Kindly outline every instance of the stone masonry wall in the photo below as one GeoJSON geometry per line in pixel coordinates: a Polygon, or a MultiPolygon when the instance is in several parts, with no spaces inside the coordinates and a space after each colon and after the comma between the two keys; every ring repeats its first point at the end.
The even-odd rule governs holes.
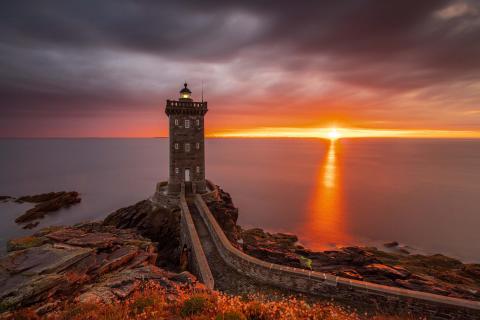
{"type": "Polygon", "coordinates": [[[181,183],[186,183],[187,187],[191,186],[192,190],[196,190],[202,193],[206,191],[205,176],[204,116],[208,110],[206,102],[180,101],[168,100],[165,111],[169,118],[169,191],[173,194],[178,194],[181,183]],[[189,182],[185,181],[186,177],[186,170],[189,170],[189,182]]]}
{"type": "Polygon", "coordinates": [[[197,232],[194,225],[184,194],[184,189],[182,185],[182,191],[180,195],[179,205],[181,210],[180,228],[181,240],[181,249],[185,244],[189,250],[188,255],[189,259],[188,263],[190,271],[198,277],[199,279],[207,288],[212,289],[214,288],[214,279],[210,269],[197,232]]]}
{"type": "Polygon", "coordinates": [[[429,319],[480,319],[480,302],[454,298],[422,292],[385,286],[367,282],[353,280],[334,276],[329,274],[273,264],[252,257],[235,248],[226,237],[223,231],[216,221],[209,209],[200,195],[196,195],[195,204],[206,225],[219,252],[226,263],[240,272],[258,281],[296,291],[316,295],[346,303],[362,310],[379,310],[383,313],[406,314],[414,314],[420,316],[425,316],[429,319]]]}

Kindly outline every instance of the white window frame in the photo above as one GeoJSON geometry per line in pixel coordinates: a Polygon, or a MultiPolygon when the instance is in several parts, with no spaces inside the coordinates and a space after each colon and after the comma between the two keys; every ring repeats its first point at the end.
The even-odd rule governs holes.
{"type": "Polygon", "coordinates": [[[179,149],[179,144],[178,143],[174,143],[174,149],[177,150],[179,149]]]}
{"type": "Polygon", "coordinates": [[[200,168],[198,165],[196,168],[196,173],[199,174],[200,172],[200,168]]]}
{"type": "Polygon", "coordinates": [[[191,148],[190,150],[190,143],[185,143],[185,152],[190,152],[191,148]]]}
{"type": "Polygon", "coordinates": [[[179,123],[178,119],[176,119],[175,118],[174,123],[177,127],[179,124],[179,123]]]}
{"type": "Polygon", "coordinates": [[[199,150],[200,148],[200,143],[198,142],[196,142],[196,149],[199,150]]]}
{"type": "Polygon", "coordinates": [[[175,173],[178,174],[179,174],[180,171],[178,167],[175,168],[175,173]]]}
{"type": "Polygon", "coordinates": [[[190,128],[190,120],[189,119],[185,119],[185,128],[190,128]]]}
{"type": "Polygon", "coordinates": [[[196,119],[196,125],[199,126],[200,126],[200,120],[198,119],[196,119]]]}

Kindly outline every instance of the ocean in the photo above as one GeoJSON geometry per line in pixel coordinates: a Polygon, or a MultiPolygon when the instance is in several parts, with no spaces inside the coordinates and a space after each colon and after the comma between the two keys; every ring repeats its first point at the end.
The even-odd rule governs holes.
{"type": "MultiPolygon", "coordinates": [[[[397,241],[413,252],[429,254],[440,253],[455,257],[467,262],[480,262],[480,140],[446,139],[365,139],[357,138],[332,141],[320,139],[206,139],[206,177],[231,194],[235,204],[239,209],[239,224],[245,227],[259,227],[272,232],[285,232],[297,234],[301,243],[312,249],[328,249],[346,245],[364,245],[381,247],[384,242],[397,241]]],[[[13,220],[32,205],[10,202],[0,203],[0,253],[4,253],[7,239],[29,234],[40,228],[51,225],[67,225],[83,221],[100,219],[117,209],[147,198],[153,194],[157,182],[168,177],[168,139],[0,139],[0,195],[17,196],[64,190],[81,192],[81,204],[48,215],[35,230],[22,230],[13,220]]]]}

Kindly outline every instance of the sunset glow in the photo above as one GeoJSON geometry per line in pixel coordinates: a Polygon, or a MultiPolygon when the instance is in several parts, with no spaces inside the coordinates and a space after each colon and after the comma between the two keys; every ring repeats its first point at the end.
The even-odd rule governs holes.
{"type": "Polygon", "coordinates": [[[402,1],[381,5],[375,1],[359,4],[354,1],[315,2],[301,5],[289,3],[271,5],[263,2],[222,2],[200,6],[193,3],[176,2],[171,4],[134,2],[135,11],[128,6],[118,15],[104,2],[93,9],[83,2],[73,14],[67,1],[58,6],[54,1],[44,5],[42,11],[23,2],[6,5],[1,12],[16,19],[3,19],[0,57],[5,67],[0,76],[0,137],[167,137],[169,128],[160,120],[166,99],[177,99],[184,82],[188,81],[191,94],[183,95],[197,101],[207,101],[210,109],[207,136],[214,137],[285,137],[338,139],[356,137],[480,138],[480,69],[478,43],[480,25],[477,21],[480,10],[479,2],[443,1],[422,2],[421,8],[402,1]]]}
{"type": "Polygon", "coordinates": [[[335,140],[341,137],[341,136],[337,129],[336,128],[332,128],[328,133],[328,138],[332,139],[330,140],[335,140]]]}
{"type": "Polygon", "coordinates": [[[322,138],[327,139],[350,138],[373,137],[418,138],[480,138],[480,132],[474,131],[460,131],[438,130],[425,130],[377,129],[347,128],[314,128],[266,127],[232,131],[222,131],[208,134],[210,137],[263,138],[322,138]]]}
{"type": "Polygon", "coordinates": [[[339,137],[338,132],[333,134],[337,130],[333,129],[328,133],[332,133],[332,137],[326,154],[324,158],[318,165],[314,191],[309,202],[309,223],[304,227],[307,231],[304,237],[315,249],[327,249],[331,246],[338,246],[347,244],[350,240],[346,228],[346,222],[344,216],[344,211],[342,202],[341,169],[337,158],[337,144],[334,137],[339,137]]]}

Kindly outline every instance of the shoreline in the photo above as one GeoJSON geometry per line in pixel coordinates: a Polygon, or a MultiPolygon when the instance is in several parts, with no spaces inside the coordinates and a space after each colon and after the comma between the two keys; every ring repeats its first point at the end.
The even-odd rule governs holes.
{"type": "MultiPolygon", "coordinates": [[[[0,258],[0,264],[12,269],[17,280],[10,283],[8,296],[12,307],[18,303],[25,306],[38,305],[38,301],[28,294],[29,287],[33,286],[42,292],[42,298],[55,294],[53,310],[58,310],[60,299],[81,299],[85,301],[102,298],[107,293],[105,303],[127,297],[138,288],[138,277],[156,278],[160,275],[171,280],[184,277],[191,279],[190,275],[180,276],[187,267],[181,264],[180,249],[179,209],[176,205],[156,206],[149,200],[143,200],[133,205],[116,210],[101,221],[79,224],[69,227],[54,227],[44,228],[31,236],[9,241],[9,255],[0,258]],[[57,296],[55,292],[61,292],[60,279],[65,276],[54,277],[45,285],[43,275],[33,273],[35,278],[24,282],[32,276],[22,271],[24,262],[15,262],[17,256],[22,256],[22,261],[40,262],[41,270],[67,270],[66,274],[77,274],[69,284],[69,291],[74,295],[57,296]],[[106,272],[114,280],[118,275],[130,283],[126,292],[120,297],[116,294],[115,284],[102,282],[100,275],[106,272]],[[52,261],[41,258],[45,254],[54,254],[59,257],[52,261]],[[102,259],[95,258],[104,255],[106,249],[107,255],[102,259]],[[56,268],[50,267],[53,262],[56,268]],[[89,257],[86,261],[85,254],[89,257]]],[[[353,246],[321,251],[310,250],[299,243],[296,235],[283,233],[270,233],[258,228],[244,229],[237,224],[238,212],[230,195],[218,187],[218,193],[206,203],[231,244],[245,253],[263,261],[298,268],[323,272],[345,278],[476,301],[480,301],[480,264],[464,264],[459,261],[440,254],[425,256],[403,252],[394,254],[371,247],[353,246]]],[[[262,292],[262,286],[252,284],[245,287],[238,286],[222,288],[223,292],[236,296],[262,292]]],[[[289,291],[285,294],[313,303],[323,300],[320,296],[315,298],[289,291]]],[[[348,304],[337,301],[338,306],[349,308],[348,304]]],[[[391,248],[398,247],[397,242],[386,244],[391,248]]],[[[383,310],[368,310],[369,316],[383,310]]],[[[0,283],[12,282],[7,275],[0,283]]],[[[286,292],[280,288],[271,292],[286,292]]],[[[191,284],[197,280],[187,280],[191,284]]]]}
{"type": "MultiPolygon", "coordinates": [[[[232,244],[245,253],[264,261],[303,269],[329,273],[346,278],[371,282],[396,287],[476,300],[480,300],[480,264],[466,262],[444,254],[425,254],[394,241],[377,246],[365,245],[355,245],[335,246],[330,249],[316,250],[303,244],[294,233],[270,232],[260,228],[247,229],[237,224],[238,210],[233,203],[232,197],[217,185],[215,195],[207,204],[232,244]],[[422,267],[422,264],[433,265],[428,268],[422,267]]],[[[139,234],[159,244],[159,255],[164,257],[162,266],[168,269],[176,268],[179,248],[176,209],[171,208],[154,209],[148,199],[134,205],[115,210],[101,222],[122,228],[140,228],[139,234]],[[162,221],[144,220],[133,222],[135,215],[139,217],[152,215],[152,212],[161,212],[162,221]],[[177,234],[172,242],[170,238],[172,234],[177,234]]],[[[59,192],[16,198],[3,196],[0,200],[19,203],[30,202],[47,203],[66,192],[59,192]]],[[[62,207],[58,204],[57,209],[62,207]]]]}

